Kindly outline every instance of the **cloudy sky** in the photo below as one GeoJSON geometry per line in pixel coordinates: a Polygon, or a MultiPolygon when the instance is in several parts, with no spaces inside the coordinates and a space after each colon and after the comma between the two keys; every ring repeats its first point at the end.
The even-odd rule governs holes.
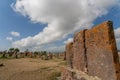
{"type": "Polygon", "coordinates": [[[27,49],[34,51],[37,50],[59,51],[63,51],[64,47],[67,42],[72,41],[72,38],[75,32],[80,31],[78,30],[88,29],[96,25],[108,20],[112,20],[114,23],[114,28],[117,44],[117,48],[120,49],[120,0],[71,0],[3,0],[0,4],[0,50],[5,50],[10,48],[11,47],[17,47],[21,49],[23,51],[27,49]]]}

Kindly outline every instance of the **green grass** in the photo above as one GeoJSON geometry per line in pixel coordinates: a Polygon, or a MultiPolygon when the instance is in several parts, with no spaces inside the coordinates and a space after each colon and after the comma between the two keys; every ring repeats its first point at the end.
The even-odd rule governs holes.
{"type": "Polygon", "coordinates": [[[12,55],[11,57],[3,57],[2,53],[1,55],[0,53],[0,59],[13,59],[12,55]]]}
{"type": "Polygon", "coordinates": [[[46,70],[50,68],[48,67],[44,67],[40,68],[42,70],[46,70]]]}
{"type": "Polygon", "coordinates": [[[61,73],[59,72],[52,72],[49,78],[49,80],[57,80],[57,77],[60,77],[61,73]]]}
{"type": "Polygon", "coordinates": [[[67,62],[65,61],[63,61],[58,64],[60,65],[67,65],[67,62]]]}

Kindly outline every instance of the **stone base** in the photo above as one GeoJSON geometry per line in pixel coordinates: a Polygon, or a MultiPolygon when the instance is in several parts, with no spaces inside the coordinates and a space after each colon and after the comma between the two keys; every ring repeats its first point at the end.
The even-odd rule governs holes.
{"type": "Polygon", "coordinates": [[[70,68],[66,67],[62,67],[62,69],[61,80],[103,80],[101,79],[96,76],[90,76],[84,72],[80,71],[70,68]]]}

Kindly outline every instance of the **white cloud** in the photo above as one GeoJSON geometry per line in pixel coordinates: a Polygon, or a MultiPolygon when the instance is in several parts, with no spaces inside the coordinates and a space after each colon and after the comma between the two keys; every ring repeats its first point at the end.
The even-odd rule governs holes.
{"type": "Polygon", "coordinates": [[[41,46],[41,45],[56,41],[62,39],[63,39],[69,34],[71,34],[81,29],[87,28],[91,28],[93,25],[93,21],[97,18],[108,13],[108,9],[109,9],[113,6],[117,4],[119,0],[110,0],[112,1],[106,0],[16,0],[16,3],[14,3],[11,5],[14,11],[21,13],[22,15],[27,17],[32,21],[35,23],[46,23],[49,25],[45,27],[42,32],[40,32],[34,36],[31,37],[31,36],[28,37],[17,41],[13,43],[13,46],[19,47],[20,48],[33,47],[33,48],[37,46],[41,46]]]}
{"type": "Polygon", "coordinates": [[[120,41],[120,27],[114,30],[117,43],[119,43],[120,41]]]}
{"type": "Polygon", "coordinates": [[[63,46],[52,46],[47,49],[49,51],[58,52],[66,50],[65,49],[65,45],[61,45],[63,46]]]}
{"type": "Polygon", "coordinates": [[[64,44],[66,44],[70,42],[73,42],[73,38],[69,38],[68,40],[64,41],[64,44]]]}
{"type": "Polygon", "coordinates": [[[13,41],[13,38],[11,37],[6,37],[6,40],[11,41],[13,41]]]}
{"type": "Polygon", "coordinates": [[[15,37],[19,37],[20,35],[20,33],[18,32],[12,31],[10,34],[15,37]]]}
{"type": "Polygon", "coordinates": [[[39,46],[32,47],[22,48],[21,47],[21,51],[26,51],[24,50],[29,49],[29,51],[44,51],[57,52],[64,51],[65,49],[65,45],[57,45],[53,43],[51,44],[47,44],[39,46]]]}
{"type": "Polygon", "coordinates": [[[41,50],[39,49],[47,51],[56,52],[64,51],[65,49],[65,45],[58,45],[60,46],[56,45],[50,45],[52,44],[48,45],[46,48],[46,45],[42,46],[41,48],[37,47],[36,49],[41,50]]]}

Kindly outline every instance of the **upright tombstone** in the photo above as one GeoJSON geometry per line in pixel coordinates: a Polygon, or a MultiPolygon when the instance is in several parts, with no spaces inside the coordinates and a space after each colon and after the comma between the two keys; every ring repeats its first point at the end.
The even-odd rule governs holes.
{"type": "Polygon", "coordinates": [[[67,65],[72,68],[73,66],[73,42],[71,42],[67,44],[66,47],[66,57],[67,65]]]}
{"type": "Polygon", "coordinates": [[[66,47],[66,57],[68,64],[69,65],[70,65],[69,62],[72,62],[73,67],[69,68],[64,68],[63,71],[62,75],[63,79],[61,80],[120,80],[120,66],[118,54],[116,44],[113,27],[113,23],[111,21],[107,21],[97,26],[92,28],[92,29],[87,30],[83,30],[74,35],[74,41],[73,43],[69,43],[66,47]],[[89,77],[83,76],[82,76],[84,72],[89,77]],[[89,79],[90,76],[96,78],[98,79],[89,79]],[[75,53],[73,54],[71,55],[71,52],[75,53]],[[73,55],[73,58],[72,56],[73,55]]]}
{"type": "Polygon", "coordinates": [[[86,57],[85,44],[85,34],[86,30],[83,30],[74,35],[74,42],[73,47],[74,51],[73,60],[73,68],[78,70],[83,71],[85,72],[86,70],[86,57]]]}
{"type": "Polygon", "coordinates": [[[88,75],[95,76],[96,76],[102,79],[103,80],[120,80],[119,74],[120,72],[119,58],[117,52],[115,37],[114,36],[113,25],[111,21],[106,21],[108,22],[105,22],[91,29],[86,31],[85,36],[86,47],[87,63],[88,75]]]}

